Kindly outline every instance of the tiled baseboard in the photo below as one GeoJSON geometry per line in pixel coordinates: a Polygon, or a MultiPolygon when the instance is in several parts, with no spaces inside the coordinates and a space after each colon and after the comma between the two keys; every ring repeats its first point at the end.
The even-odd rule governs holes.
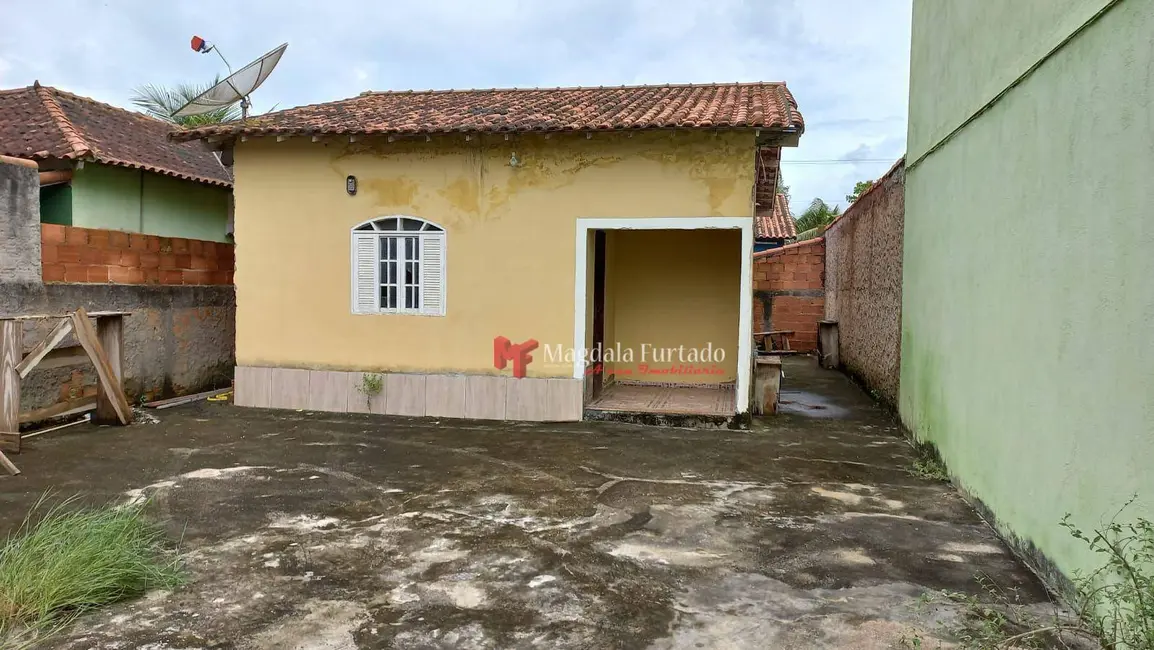
{"type": "Polygon", "coordinates": [[[503,376],[380,373],[381,391],[369,396],[362,391],[365,373],[357,371],[335,371],[237,366],[235,377],[235,403],[240,406],[337,412],[500,420],[543,421],[578,421],[582,419],[582,380],[567,378],[515,378],[503,376]]]}

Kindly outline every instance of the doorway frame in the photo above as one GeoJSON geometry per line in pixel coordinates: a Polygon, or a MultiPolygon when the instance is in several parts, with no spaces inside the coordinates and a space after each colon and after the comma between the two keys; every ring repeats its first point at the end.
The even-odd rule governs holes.
{"type": "MultiPolygon", "coordinates": [[[[736,229],[741,231],[740,255],[741,261],[739,277],[739,317],[737,353],[738,357],[735,408],[737,414],[746,413],[749,409],[751,390],[750,380],[753,362],[752,351],[752,261],[754,242],[752,217],[661,217],[639,218],[578,218],[576,224],[575,243],[574,336],[573,351],[582,353],[585,348],[588,292],[591,288],[587,282],[588,264],[589,232],[600,230],[686,230],[736,229]]],[[[585,365],[584,354],[574,354],[573,379],[585,380],[585,365]]]]}

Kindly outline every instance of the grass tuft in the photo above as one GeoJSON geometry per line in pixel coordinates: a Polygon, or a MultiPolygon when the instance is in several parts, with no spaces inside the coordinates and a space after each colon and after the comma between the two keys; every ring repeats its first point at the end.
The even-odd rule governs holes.
{"type": "Polygon", "coordinates": [[[48,497],[42,497],[29,513],[20,527],[0,548],[0,648],[17,647],[4,640],[15,635],[35,634],[64,625],[86,611],[140,595],[151,589],[174,587],[182,581],[182,572],[176,554],[166,549],[166,537],[159,527],[145,519],[142,504],[126,506],[79,507],[73,497],[50,506],[48,497]]]}
{"type": "Polygon", "coordinates": [[[948,470],[936,449],[929,443],[913,443],[915,457],[907,469],[910,474],[923,479],[948,482],[949,478],[948,470]]]}

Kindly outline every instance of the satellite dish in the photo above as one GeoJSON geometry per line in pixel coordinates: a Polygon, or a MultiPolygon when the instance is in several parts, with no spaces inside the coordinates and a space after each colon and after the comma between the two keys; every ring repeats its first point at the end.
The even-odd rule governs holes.
{"type": "MultiPolygon", "coordinates": [[[[228,106],[239,101],[242,109],[242,119],[247,119],[247,110],[250,104],[248,96],[260,86],[272,72],[289,44],[284,43],[263,56],[230,75],[193,99],[173,114],[177,117],[183,117],[211,112],[228,106]]],[[[214,49],[197,36],[193,38],[193,49],[203,53],[214,49]]]]}

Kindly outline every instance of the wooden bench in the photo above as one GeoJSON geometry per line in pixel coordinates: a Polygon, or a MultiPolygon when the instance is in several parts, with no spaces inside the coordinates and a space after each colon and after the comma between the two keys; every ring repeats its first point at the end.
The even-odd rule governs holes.
{"type": "Polygon", "coordinates": [[[790,348],[790,338],[795,334],[795,330],[773,330],[775,331],[754,332],[754,338],[759,354],[772,355],[786,355],[795,354],[798,352],[790,348]]]}

